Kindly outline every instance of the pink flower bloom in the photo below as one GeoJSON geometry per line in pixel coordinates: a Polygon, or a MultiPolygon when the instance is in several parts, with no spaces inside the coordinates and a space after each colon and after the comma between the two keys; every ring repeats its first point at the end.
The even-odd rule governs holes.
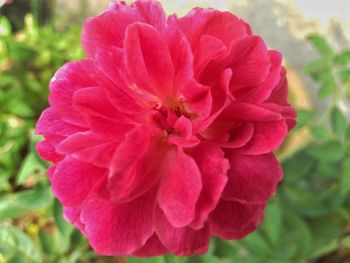
{"type": "Polygon", "coordinates": [[[89,19],[84,26],[82,41],[87,58],[81,61],[68,63],[57,72],[50,85],[49,107],[42,114],[35,129],[46,138],[36,146],[41,157],[54,163],[48,172],[54,194],[63,204],[65,217],[85,234],[96,252],[105,255],[133,255],[145,257],[171,253],[178,255],[189,255],[206,253],[211,235],[227,239],[240,239],[255,229],[263,219],[263,211],[267,201],[275,192],[278,183],[282,177],[282,170],[272,151],[280,146],[288,131],[295,126],[296,111],[287,103],[287,83],[280,53],[268,50],[261,38],[252,34],[250,27],[240,19],[228,12],[196,8],[184,17],[166,16],[159,2],[149,0],[139,0],[130,5],[117,1],[101,16],[89,19]]]}

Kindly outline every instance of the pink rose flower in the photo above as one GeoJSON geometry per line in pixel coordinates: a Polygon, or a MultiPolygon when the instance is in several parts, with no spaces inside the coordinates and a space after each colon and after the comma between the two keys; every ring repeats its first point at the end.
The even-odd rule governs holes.
{"type": "Polygon", "coordinates": [[[151,0],[139,0],[130,5],[115,1],[103,15],[87,20],[84,27],[82,41],[87,58],[81,61],[68,63],[57,72],[50,84],[49,107],[42,113],[35,130],[46,138],[36,146],[42,158],[53,163],[48,172],[54,194],[63,205],[65,218],[83,232],[96,252],[105,255],[132,255],[145,257],[171,253],[178,255],[202,254],[207,251],[211,235],[227,239],[240,239],[255,229],[263,219],[263,212],[267,201],[275,192],[283,172],[273,153],[282,143],[288,131],[295,126],[296,111],[287,103],[287,85],[285,69],[281,65],[281,54],[268,49],[261,38],[252,34],[251,29],[245,22],[228,12],[197,8],[181,19],[174,15],[167,17],[159,2],[151,0]]]}

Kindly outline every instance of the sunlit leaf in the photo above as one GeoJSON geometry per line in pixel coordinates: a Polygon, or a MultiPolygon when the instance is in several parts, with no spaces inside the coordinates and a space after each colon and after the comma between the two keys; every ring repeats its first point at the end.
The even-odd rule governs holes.
{"type": "Polygon", "coordinates": [[[7,259],[9,263],[14,262],[18,262],[19,258],[20,259],[24,260],[20,262],[39,263],[43,261],[42,255],[40,251],[29,237],[24,233],[14,227],[10,226],[0,226],[0,251],[5,250],[5,255],[8,255],[8,251],[12,251],[10,258],[7,259]]]}
{"type": "Polygon", "coordinates": [[[30,178],[31,177],[34,181],[35,177],[36,177],[44,172],[44,168],[39,161],[36,155],[36,153],[32,152],[30,152],[26,157],[22,163],[17,176],[17,184],[24,184],[28,178],[30,178]]]}
{"type": "Polygon", "coordinates": [[[331,110],[330,115],[330,117],[332,128],[335,134],[339,135],[337,136],[342,136],[345,132],[347,125],[347,121],[343,114],[337,107],[333,107],[331,110]]]}
{"type": "Polygon", "coordinates": [[[27,212],[44,208],[48,206],[52,201],[52,194],[50,188],[37,188],[39,189],[23,191],[18,193],[13,193],[1,196],[0,199],[0,220],[8,219],[17,217],[27,212]]]}
{"type": "Polygon", "coordinates": [[[269,239],[269,240],[272,244],[276,244],[277,243],[280,236],[282,227],[282,223],[281,218],[282,218],[280,206],[276,204],[272,203],[270,204],[269,204],[265,210],[265,218],[263,223],[261,227],[262,231],[264,232],[269,239]]]}
{"type": "Polygon", "coordinates": [[[315,116],[315,111],[306,109],[298,109],[297,124],[296,130],[297,129],[299,129],[307,125],[312,121],[315,116]]]}
{"type": "Polygon", "coordinates": [[[314,35],[309,35],[307,39],[314,47],[319,53],[321,55],[327,57],[329,57],[333,55],[333,51],[327,40],[322,36],[320,35],[312,34],[314,35]]]}
{"type": "Polygon", "coordinates": [[[350,63],[350,50],[347,50],[335,56],[334,61],[337,65],[345,65],[349,63],[350,63]]]}
{"type": "Polygon", "coordinates": [[[344,154],[344,150],[341,143],[336,141],[330,141],[332,142],[328,142],[320,144],[316,144],[312,146],[307,149],[307,153],[311,156],[319,160],[327,162],[331,162],[338,161],[342,158],[344,154]]]}

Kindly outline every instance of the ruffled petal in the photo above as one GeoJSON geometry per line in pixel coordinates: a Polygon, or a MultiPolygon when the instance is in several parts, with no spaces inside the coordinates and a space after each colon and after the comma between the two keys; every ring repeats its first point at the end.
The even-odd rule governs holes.
{"type": "Polygon", "coordinates": [[[200,40],[202,35],[209,35],[214,37],[225,43],[226,46],[230,46],[233,42],[246,36],[251,33],[250,30],[245,23],[240,19],[232,14],[228,12],[221,12],[213,9],[209,9],[195,8],[184,17],[180,19],[180,23],[183,31],[186,35],[190,42],[193,50],[196,51],[200,40]]]}
{"type": "Polygon", "coordinates": [[[263,83],[256,87],[252,87],[250,91],[246,91],[245,94],[242,93],[239,99],[242,101],[255,103],[259,103],[263,102],[268,98],[279,83],[281,79],[282,63],[282,56],[279,52],[275,51],[270,51],[269,49],[268,53],[271,62],[271,66],[269,74],[263,82],[263,83]]]}
{"type": "Polygon", "coordinates": [[[86,127],[85,122],[80,113],[75,110],[72,105],[73,101],[73,96],[74,92],[82,88],[90,87],[94,87],[98,86],[97,81],[97,73],[96,64],[89,60],[80,60],[82,61],[72,62],[66,64],[56,72],[50,83],[50,89],[49,102],[50,106],[55,108],[61,119],[66,122],[71,123],[78,126],[86,127]]]}
{"type": "Polygon", "coordinates": [[[77,110],[85,119],[91,131],[95,133],[100,137],[105,138],[106,141],[120,142],[123,140],[125,133],[133,127],[134,120],[129,116],[118,111],[108,100],[102,89],[97,87],[90,88],[84,88],[75,92],[73,98],[73,105],[77,110]]]}
{"type": "Polygon", "coordinates": [[[228,177],[229,179],[226,185],[225,190],[222,196],[223,199],[228,200],[237,201],[242,203],[257,204],[265,204],[271,196],[275,193],[277,186],[283,175],[283,172],[278,161],[275,157],[273,153],[262,155],[254,156],[237,154],[233,152],[225,153],[230,162],[230,169],[228,173],[228,177]]]}
{"type": "Polygon", "coordinates": [[[166,249],[160,241],[157,235],[155,234],[153,234],[147,241],[145,245],[142,247],[133,252],[132,255],[139,257],[151,257],[163,255],[169,253],[168,249],[166,249]]]}
{"type": "Polygon", "coordinates": [[[67,156],[64,160],[58,163],[53,175],[50,180],[52,184],[52,190],[55,196],[62,202],[64,206],[76,207],[80,205],[85,199],[93,187],[98,181],[106,175],[108,171],[104,169],[96,167],[88,163],[84,163],[80,161],[76,160],[71,157],[67,156]]]}
{"type": "Polygon", "coordinates": [[[257,228],[264,216],[263,211],[265,205],[247,204],[242,204],[238,202],[232,201],[227,201],[221,200],[214,211],[210,215],[210,224],[213,234],[219,237],[226,239],[240,239],[242,238],[257,228]]]}
{"type": "Polygon", "coordinates": [[[184,96],[183,101],[184,106],[186,111],[194,115],[194,122],[199,121],[199,122],[206,118],[210,115],[212,107],[212,99],[210,87],[202,85],[191,79],[184,87],[181,91],[182,95],[184,96]]]}
{"type": "Polygon", "coordinates": [[[107,11],[98,17],[90,18],[85,22],[82,37],[83,48],[87,56],[91,58],[95,57],[97,48],[107,50],[113,47],[122,47],[126,29],[131,24],[137,22],[141,22],[149,24],[158,29],[164,28],[166,21],[165,12],[158,1],[138,1],[131,5],[130,6],[121,1],[113,2],[107,11]]]}
{"type": "Polygon", "coordinates": [[[43,111],[37,123],[36,127],[36,131],[37,133],[45,136],[46,135],[51,135],[49,134],[56,135],[66,137],[72,134],[86,130],[86,129],[83,128],[63,121],[62,120],[59,115],[57,110],[55,108],[49,107],[43,111]]]}
{"type": "Polygon", "coordinates": [[[283,105],[288,105],[288,82],[286,76],[286,71],[284,67],[281,72],[281,76],[280,81],[276,87],[273,90],[266,102],[268,102],[283,105]]]}
{"type": "Polygon", "coordinates": [[[194,219],[197,201],[199,197],[202,187],[201,173],[195,161],[180,148],[177,149],[171,148],[165,157],[165,165],[162,169],[166,172],[159,187],[158,196],[158,202],[160,207],[163,211],[170,223],[175,227],[182,227],[187,225],[194,219]]]}
{"type": "Polygon", "coordinates": [[[202,229],[196,231],[189,227],[183,227],[177,228],[172,225],[167,219],[162,210],[157,206],[155,208],[154,217],[155,229],[158,236],[162,244],[173,253],[178,256],[188,256],[196,254],[203,254],[207,252],[210,240],[210,229],[207,223],[202,229]]]}
{"type": "Polygon", "coordinates": [[[45,159],[43,160],[54,162],[54,163],[59,161],[63,159],[65,157],[57,153],[55,147],[46,140],[40,141],[42,142],[37,143],[35,147],[39,154],[41,158],[45,159]]]}
{"type": "Polygon", "coordinates": [[[258,122],[254,122],[254,133],[250,141],[243,147],[236,150],[237,152],[248,155],[259,155],[272,152],[278,148],[282,143],[288,131],[288,127],[285,120],[278,121],[258,122]]]}
{"type": "Polygon", "coordinates": [[[230,89],[234,97],[238,99],[245,96],[250,90],[256,86],[260,85],[267,77],[270,71],[271,65],[270,57],[265,44],[261,38],[256,36],[250,36],[238,41],[233,50],[230,66],[234,73],[230,85],[230,89]]]}
{"type": "Polygon", "coordinates": [[[105,138],[100,138],[94,134],[90,132],[83,132],[81,133],[77,133],[73,135],[68,137],[59,144],[56,149],[59,154],[66,155],[70,155],[74,157],[74,158],[83,162],[91,163],[97,166],[102,167],[109,168],[112,160],[113,155],[118,144],[114,142],[106,142],[105,138]]]}
{"type": "Polygon", "coordinates": [[[125,255],[129,254],[145,245],[147,241],[154,233],[153,214],[153,210],[155,199],[155,191],[150,191],[139,198],[124,204],[116,204],[110,201],[108,194],[105,190],[106,179],[99,183],[88,197],[87,201],[82,205],[80,219],[85,226],[85,231],[90,244],[97,253],[104,255],[125,255]]]}
{"type": "Polygon", "coordinates": [[[227,180],[227,172],[230,166],[228,160],[225,158],[224,153],[219,147],[212,144],[207,143],[203,143],[193,149],[190,154],[197,164],[200,170],[202,178],[203,186],[201,193],[196,206],[195,218],[193,220],[190,225],[192,229],[201,229],[205,224],[208,218],[209,213],[214,210],[218,202],[226,184],[227,180]]]}
{"type": "Polygon", "coordinates": [[[81,214],[80,208],[67,207],[63,207],[63,216],[67,221],[75,226],[84,234],[85,234],[85,227],[83,223],[81,222],[80,217],[80,212],[81,214]]]}
{"type": "Polygon", "coordinates": [[[110,169],[108,184],[108,188],[111,194],[111,198],[114,202],[121,203],[130,201],[142,195],[150,189],[161,177],[165,172],[162,167],[162,158],[166,150],[167,145],[162,140],[161,133],[157,130],[151,130],[147,127],[142,125],[136,127],[128,133],[126,134],[125,139],[117,148],[114,154],[110,169]]]}
{"type": "Polygon", "coordinates": [[[174,83],[174,68],[171,57],[166,42],[160,33],[150,26],[145,24],[138,23],[132,25],[127,28],[125,43],[126,57],[127,66],[132,77],[137,87],[145,90],[153,94],[166,101],[175,96],[174,83]]]}
{"type": "Polygon", "coordinates": [[[177,91],[183,87],[188,81],[192,79],[194,75],[193,68],[193,56],[190,44],[185,36],[181,30],[178,24],[177,18],[174,16],[169,16],[167,23],[167,29],[165,33],[168,47],[171,57],[175,72],[174,81],[174,86],[177,91]]]}
{"type": "Polygon", "coordinates": [[[226,108],[220,116],[219,119],[222,120],[232,121],[236,120],[251,121],[277,121],[282,119],[282,116],[278,112],[272,111],[261,106],[247,103],[232,103],[231,105],[226,108]]]}

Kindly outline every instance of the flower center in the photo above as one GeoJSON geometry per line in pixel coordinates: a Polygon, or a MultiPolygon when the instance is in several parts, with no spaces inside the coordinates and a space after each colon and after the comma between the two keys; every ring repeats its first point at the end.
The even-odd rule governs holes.
{"type": "Polygon", "coordinates": [[[152,108],[153,110],[153,120],[157,127],[161,129],[166,131],[168,135],[173,134],[175,134],[179,133],[174,127],[176,122],[179,118],[183,116],[189,119],[191,119],[191,115],[185,111],[184,107],[181,103],[177,103],[177,104],[171,107],[168,107],[159,103],[152,108]]]}

